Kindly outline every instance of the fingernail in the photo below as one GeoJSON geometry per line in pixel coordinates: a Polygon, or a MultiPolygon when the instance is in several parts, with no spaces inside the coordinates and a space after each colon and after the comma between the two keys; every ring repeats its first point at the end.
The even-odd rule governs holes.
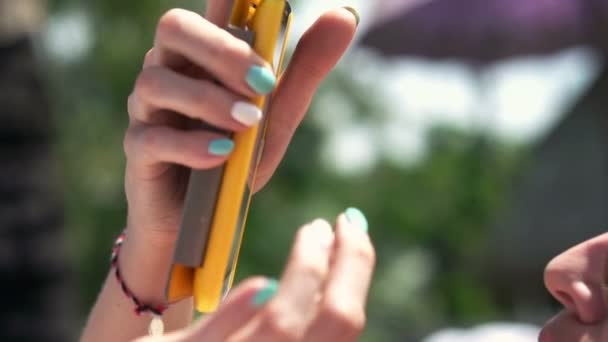
{"type": "Polygon", "coordinates": [[[360,21],[360,16],[357,10],[354,8],[350,6],[344,6],[343,8],[352,13],[354,16],[355,17],[357,26],[359,25],[360,21]]]}
{"type": "Polygon", "coordinates": [[[345,214],[346,217],[349,222],[354,225],[357,226],[365,232],[369,231],[368,230],[368,222],[365,216],[359,209],[354,208],[350,208],[346,209],[345,214]]]}
{"type": "Polygon", "coordinates": [[[334,236],[332,228],[330,224],[326,220],[322,219],[315,219],[311,224],[312,228],[317,230],[315,237],[318,242],[322,248],[326,249],[331,247],[334,241],[334,236]]]}
{"type": "Polygon", "coordinates": [[[250,69],[247,75],[246,80],[250,87],[255,91],[260,94],[265,95],[269,93],[274,89],[276,82],[276,78],[272,71],[267,68],[255,65],[250,68],[250,69]]]}
{"type": "Polygon", "coordinates": [[[268,283],[265,287],[258,291],[252,299],[252,303],[254,307],[259,307],[263,305],[269,301],[276,293],[278,288],[278,284],[277,280],[269,279],[268,283]]]}
{"type": "Polygon", "coordinates": [[[233,106],[231,113],[232,117],[236,120],[244,125],[249,126],[253,126],[261,120],[262,116],[262,111],[256,106],[250,103],[244,102],[236,102],[233,106]]]}
{"type": "Polygon", "coordinates": [[[234,142],[229,139],[222,138],[213,140],[209,143],[208,152],[213,155],[221,156],[225,156],[230,154],[234,148],[234,142]]]}

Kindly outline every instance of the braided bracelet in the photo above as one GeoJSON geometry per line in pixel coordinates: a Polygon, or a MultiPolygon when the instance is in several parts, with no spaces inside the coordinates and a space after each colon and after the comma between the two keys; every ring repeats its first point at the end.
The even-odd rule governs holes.
{"type": "Polygon", "coordinates": [[[144,313],[150,313],[154,316],[150,323],[149,330],[150,335],[163,335],[164,326],[161,317],[164,312],[168,307],[164,305],[152,306],[141,302],[127,286],[121,274],[118,261],[120,249],[125,240],[126,234],[123,232],[116,240],[113,247],[111,258],[111,264],[114,269],[115,276],[123,292],[135,305],[134,313],[139,316],[144,313]]]}

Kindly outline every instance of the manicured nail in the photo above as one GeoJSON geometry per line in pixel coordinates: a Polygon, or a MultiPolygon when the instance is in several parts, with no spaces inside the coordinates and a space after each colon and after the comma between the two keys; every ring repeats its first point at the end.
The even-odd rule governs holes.
{"type": "Polygon", "coordinates": [[[352,13],[354,16],[355,17],[357,26],[359,25],[360,21],[360,16],[357,10],[354,8],[350,6],[344,6],[343,8],[352,13]]]}
{"type": "Polygon", "coordinates": [[[250,87],[255,91],[260,94],[265,95],[271,92],[274,88],[276,84],[276,78],[272,71],[267,68],[255,65],[250,68],[250,69],[247,75],[246,80],[250,87]]]}
{"type": "Polygon", "coordinates": [[[345,214],[346,217],[350,223],[354,225],[359,227],[361,229],[366,232],[368,231],[368,222],[365,216],[359,209],[354,208],[350,208],[346,209],[345,214]]]}
{"type": "Polygon", "coordinates": [[[322,248],[327,249],[333,245],[334,241],[334,235],[333,230],[329,222],[323,219],[315,219],[310,225],[312,229],[316,230],[315,234],[315,238],[319,244],[322,248]]]}
{"type": "Polygon", "coordinates": [[[231,113],[232,117],[236,120],[244,125],[248,126],[252,126],[256,124],[261,120],[262,116],[262,111],[256,106],[250,103],[244,102],[236,102],[233,106],[231,113]]]}
{"type": "Polygon", "coordinates": [[[276,293],[278,288],[278,284],[277,280],[269,279],[268,283],[265,287],[258,291],[252,299],[252,303],[254,307],[259,307],[263,305],[269,301],[276,293]]]}
{"type": "Polygon", "coordinates": [[[213,140],[209,143],[208,152],[213,155],[221,156],[225,156],[230,154],[234,148],[234,142],[229,139],[222,138],[213,140]]]}

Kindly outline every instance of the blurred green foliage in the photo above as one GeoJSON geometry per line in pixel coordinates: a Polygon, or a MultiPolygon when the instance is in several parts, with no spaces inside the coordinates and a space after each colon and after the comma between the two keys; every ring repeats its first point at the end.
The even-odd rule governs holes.
{"type": "MultiPolygon", "coordinates": [[[[307,119],[296,135],[284,161],[270,184],[254,198],[238,271],[238,279],[254,274],[279,275],[298,225],[317,217],[332,219],[347,206],[358,206],[368,215],[370,232],[378,252],[378,264],[369,304],[369,325],[363,341],[406,340],[450,322],[470,323],[508,315],[493,299],[478,276],[488,228],[495,214],[507,203],[511,182],[524,156],[521,148],[504,145],[487,136],[466,134],[447,127],[436,127],[428,137],[429,151],[420,163],[405,167],[384,159],[371,171],[347,176],[339,175],[321,161],[320,148],[328,133],[307,119]]],[[[127,125],[126,100],[145,54],[152,44],[155,22],[168,7],[182,7],[202,11],[201,1],[127,1],[119,0],[87,1],[58,0],[52,3],[52,15],[78,10],[86,14],[93,27],[94,37],[93,48],[87,58],[68,64],[54,63],[52,73],[60,152],[66,189],[68,232],[79,276],[82,319],[93,302],[108,269],[108,258],[112,241],[125,225],[126,210],[123,188],[123,169],[122,136],[127,125]]],[[[335,89],[357,108],[358,116],[353,119],[380,120],[381,104],[374,102],[373,96],[360,96],[370,91],[369,87],[352,81],[349,70],[337,69],[326,81],[320,91],[335,89]]],[[[324,108],[315,101],[309,114],[323,113],[324,108]]]]}

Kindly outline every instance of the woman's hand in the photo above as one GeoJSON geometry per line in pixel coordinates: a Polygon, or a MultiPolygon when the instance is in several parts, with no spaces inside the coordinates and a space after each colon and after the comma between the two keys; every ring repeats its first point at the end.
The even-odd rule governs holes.
{"type": "MultiPolygon", "coordinates": [[[[219,166],[227,160],[233,144],[226,136],[200,129],[202,121],[229,132],[243,131],[260,120],[262,113],[249,105],[250,98],[273,92],[273,101],[269,113],[272,117],[256,182],[260,187],[268,181],[285,153],[288,143],[302,119],[319,84],[335,65],[348,47],[354,35],[357,19],[349,9],[338,9],[324,13],[302,37],[283,76],[277,82],[266,63],[245,43],[221,29],[222,8],[230,3],[224,0],[208,0],[207,18],[184,10],[172,10],[162,16],[157,28],[154,47],[147,53],[143,67],[128,101],[129,125],[123,142],[127,159],[125,185],[128,204],[127,235],[118,260],[123,281],[140,302],[153,306],[166,304],[165,287],[182,210],[189,169],[206,169],[219,166]]],[[[144,334],[150,321],[149,315],[135,316],[132,312],[133,303],[122,292],[121,287],[110,273],[91,313],[81,341],[129,341],[144,334]]],[[[214,331],[227,333],[229,324],[249,322],[244,334],[256,336],[265,331],[264,324],[275,324],[267,318],[284,310],[279,304],[289,302],[280,298],[304,298],[292,295],[298,275],[290,271],[281,286],[276,304],[270,304],[266,314],[253,316],[253,308],[241,311],[230,303],[225,309],[236,315],[229,318],[220,312],[213,321],[214,331]]],[[[339,255],[353,252],[339,242],[334,250],[337,260],[331,273],[336,279],[330,281],[326,297],[329,302],[343,297],[332,297],[336,286],[346,286],[344,290],[359,291],[357,316],[362,314],[362,301],[367,288],[366,270],[345,270],[364,258],[356,245],[351,262],[339,255]],[[342,285],[345,277],[351,277],[361,271],[361,283],[342,285]]],[[[166,331],[179,330],[190,324],[192,317],[192,300],[184,300],[170,306],[163,316],[166,331]]],[[[242,301],[260,282],[253,281],[235,293],[233,301],[242,301]]],[[[311,276],[317,281],[325,280],[327,271],[316,262],[311,276]]],[[[311,266],[297,254],[290,264],[305,268],[311,266]]],[[[345,310],[344,304],[355,305],[346,297],[337,308],[345,310]]],[[[280,320],[281,324],[293,324],[297,322],[280,320]]],[[[288,312],[285,317],[297,317],[288,312]]],[[[204,329],[208,335],[213,330],[204,329]]],[[[305,253],[301,247],[297,253],[305,253]]]]}
{"type": "Polygon", "coordinates": [[[367,220],[357,209],[349,209],[337,218],[335,234],[328,222],[319,219],[302,227],[297,234],[287,265],[279,283],[259,277],[246,280],[232,291],[216,312],[187,329],[160,337],[147,337],[137,342],[256,341],[325,341],[338,342],[355,341],[365,326],[365,306],[375,261],[375,253],[367,232],[367,220]]]}
{"type": "MultiPolygon", "coordinates": [[[[288,143],[302,119],[319,84],[332,69],[348,47],[354,35],[357,20],[351,11],[343,8],[326,12],[302,37],[289,65],[281,79],[276,81],[267,63],[258,56],[249,45],[220,28],[213,20],[220,17],[216,13],[207,13],[208,20],[195,13],[177,9],[169,11],[161,18],[157,28],[154,48],[149,51],[128,103],[130,123],[124,140],[124,147],[127,158],[125,185],[128,202],[128,233],[131,241],[137,240],[148,246],[162,247],[174,243],[179,223],[187,181],[187,168],[204,169],[216,167],[226,161],[234,144],[224,135],[194,128],[200,126],[200,121],[234,132],[243,131],[260,120],[262,113],[248,103],[250,98],[274,92],[272,106],[269,111],[272,118],[256,182],[260,187],[268,181],[285,153],[288,143]],[[211,80],[218,80],[221,86],[211,80]]],[[[222,0],[210,0],[209,9],[213,12],[222,0]]]]}

